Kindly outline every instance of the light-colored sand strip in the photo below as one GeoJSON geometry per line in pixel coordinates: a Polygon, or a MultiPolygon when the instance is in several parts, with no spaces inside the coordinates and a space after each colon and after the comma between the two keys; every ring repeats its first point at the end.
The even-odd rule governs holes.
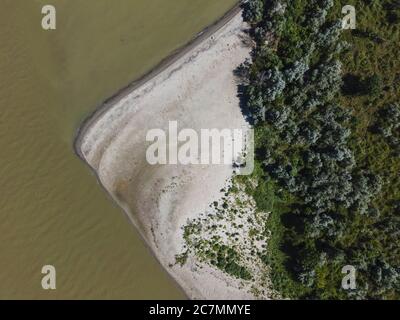
{"type": "Polygon", "coordinates": [[[181,165],[151,166],[146,160],[146,134],[150,129],[159,128],[168,131],[168,121],[178,121],[179,128],[192,128],[199,131],[203,128],[248,128],[241,112],[237,95],[237,83],[233,72],[249,55],[250,48],[242,42],[245,35],[243,31],[246,27],[239,12],[227,24],[181,57],[162,72],[138,88],[119,99],[114,99],[101,114],[95,116],[79,138],[77,147],[81,156],[95,170],[101,183],[128,215],[160,262],[185,291],[190,298],[219,299],[235,299],[254,298],[251,294],[240,288],[240,281],[228,276],[216,269],[206,266],[197,269],[195,261],[190,261],[182,267],[175,264],[175,254],[182,252],[183,240],[181,227],[190,219],[205,211],[210,203],[220,198],[220,190],[232,174],[231,166],[201,165],[185,166],[181,165]]]}

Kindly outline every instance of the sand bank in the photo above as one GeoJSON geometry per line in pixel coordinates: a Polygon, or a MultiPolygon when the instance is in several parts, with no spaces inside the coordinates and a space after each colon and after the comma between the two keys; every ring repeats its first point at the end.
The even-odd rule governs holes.
{"type": "Polygon", "coordinates": [[[164,165],[152,166],[146,160],[146,135],[149,129],[159,128],[168,131],[169,121],[177,121],[180,128],[192,128],[199,131],[203,128],[249,128],[240,110],[237,94],[237,83],[233,71],[249,56],[250,48],[244,44],[246,24],[242,20],[240,9],[236,8],[217,24],[202,34],[178,54],[172,57],[160,68],[141,81],[126,89],[107,102],[91,117],[83,125],[78,136],[75,147],[81,158],[85,160],[95,172],[101,184],[118,204],[122,207],[141,234],[162,265],[179,284],[190,298],[199,299],[236,299],[255,298],[247,291],[242,289],[239,281],[210,266],[202,265],[199,269],[199,264],[192,260],[182,266],[175,264],[175,255],[181,252],[184,244],[182,226],[208,208],[209,204],[221,197],[220,191],[232,174],[232,167],[213,165],[164,165]]]}

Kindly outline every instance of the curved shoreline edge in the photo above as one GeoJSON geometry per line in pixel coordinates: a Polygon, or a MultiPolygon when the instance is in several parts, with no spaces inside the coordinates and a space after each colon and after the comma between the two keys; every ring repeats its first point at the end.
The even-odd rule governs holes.
{"type": "MultiPolygon", "coordinates": [[[[83,154],[82,149],[82,142],[87,132],[96,124],[98,120],[118,103],[122,99],[151,81],[166,70],[180,59],[208,40],[222,28],[230,22],[241,13],[242,2],[239,2],[218,20],[199,33],[190,41],[185,45],[174,51],[148,72],[131,83],[106,100],[89,115],[82,123],[78,129],[73,145],[74,151],[89,167],[100,185],[115,205],[124,212],[128,219],[132,222],[131,216],[116,200],[102,182],[98,172],[92,167],[83,154]]],[[[188,299],[189,297],[188,293],[184,288],[164,265],[163,265],[148,241],[139,229],[139,233],[145,244],[149,248],[151,253],[162,268],[166,271],[168,275],[181,290],[188,299]]]]}
{"type": "Polygon", "coordinates": [[[223,27],[241,12],[242,8],[242,1],[240,1],[236,4],[218,20],[201,31],[192,39],[184,45],[171,52],[168,56],[160,61],[157,65],[141,76],[105,100],[99,105],[83,120],[76,131],[73,143],[73,147],[75,154],[87,164],[86,160],[81,151],[81,142],[87,131],[93,123],[112,107],[118,101],[122,98],[128,95],[150,81],[164,71],[178,60],[210,37],[223,27]]]}

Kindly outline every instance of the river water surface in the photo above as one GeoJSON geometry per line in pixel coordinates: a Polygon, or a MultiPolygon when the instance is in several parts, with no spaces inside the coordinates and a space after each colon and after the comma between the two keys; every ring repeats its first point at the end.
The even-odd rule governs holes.
{"type": "Polygon", "coordinates": [[[0,0],[0,265],[0,299],[17,298],[51,299],[102,298],[156,299],[183,298],[183,294],[153,257],[120,209],[113,204],[85,165],[73,153],[72,144],[75,133],[81,121],[102,101],[151,68],[172,51],[182,45],[233,6],[235,0],[6,0],[0,0]],[[41,7],[46,4],[53,4],[57,11],[57,30],[45,31],[41,28],[41,7]],[[57,290],[46,291],[41,288],[41,267],[48,264],[54,265],[57,272],[57,290]]]}

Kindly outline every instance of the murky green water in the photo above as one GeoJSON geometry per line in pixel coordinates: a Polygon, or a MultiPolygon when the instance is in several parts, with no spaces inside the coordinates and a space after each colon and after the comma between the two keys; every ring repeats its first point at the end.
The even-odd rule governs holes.
{"type": "Polygon", "coordinates": [[[156,262],[120,209],[113,205],[84,164],[73,154],[72,141],[75,131],[83,117],[103,100],[153,66],[171,51],[184,43],[208,24],[215,20],[234,4],[233,0],[0,0],[0,220],[0,298],[180,298],[184,295],[156,262]],[[44,31],[41,27],[41,9],[44,4],[54,4],[57,10],[57,31],[44,31]],[[41,288],[41,267],[47,264],[55,265],[57,272],[57,290],[46,291],[41,288]]]}

